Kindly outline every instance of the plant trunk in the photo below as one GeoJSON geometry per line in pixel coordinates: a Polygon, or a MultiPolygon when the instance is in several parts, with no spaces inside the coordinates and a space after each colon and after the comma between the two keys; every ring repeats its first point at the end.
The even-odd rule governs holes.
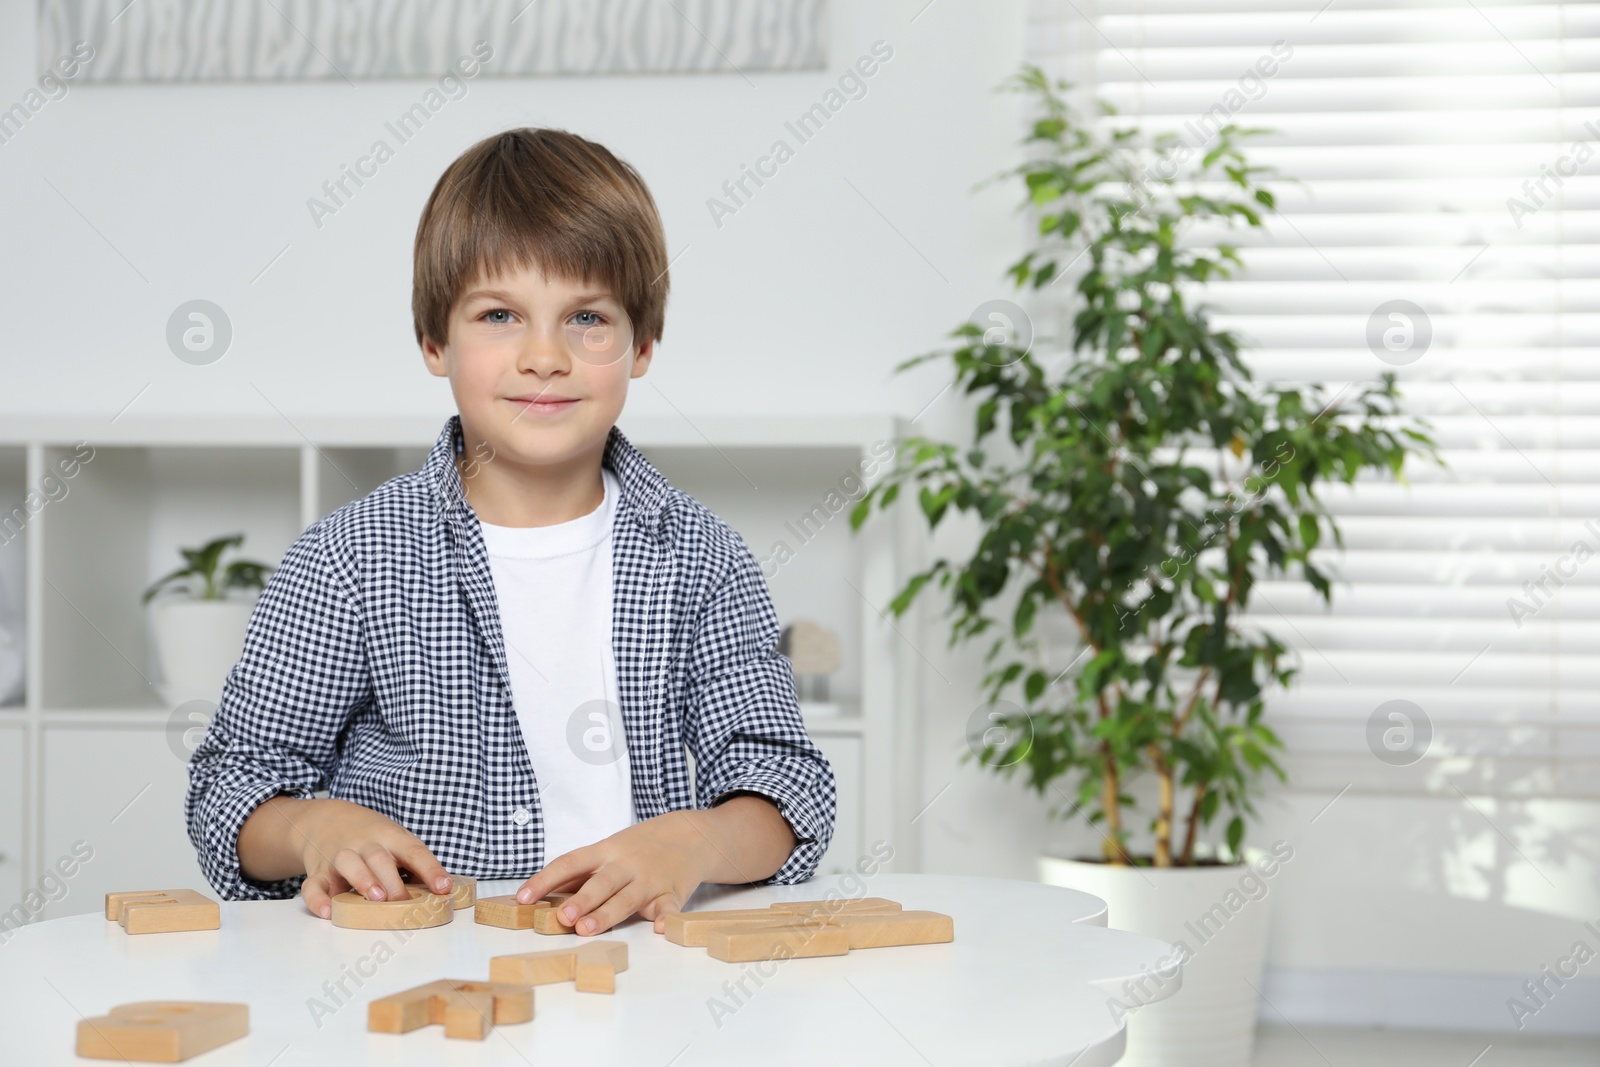
{"type": "Polygon", "coordinates": [[[1163,768],[1158,771],[1159,793],[1159,811],[1155,831],[1154,865],[1158,867],[1172,867],[1172,833],[1174,802],[1173,772],[1169,769],[1163,768]]]}
{"type": "Polygon", "coordinates": [[[1103,843],[1103,855],[1107,863],[1121,865],[1126,863],[1126,854],[1121,843],[1121,827],[1119,802],[1120,788],[1116,763],[1111,754],[1109,744],[1103,742],[1103,756],[1105,767],[1102,804],[1105,810],[1109,833],[1103,843]]]}
{"type": "Polygon", "coordinates": [[[1200,814],[1201,803],[1207,791],[1203,783],[1196,786],[1191,809],[1188,820],[1184,844],[1181,859],[1181,866],[1192,866],[1200,814]]]}

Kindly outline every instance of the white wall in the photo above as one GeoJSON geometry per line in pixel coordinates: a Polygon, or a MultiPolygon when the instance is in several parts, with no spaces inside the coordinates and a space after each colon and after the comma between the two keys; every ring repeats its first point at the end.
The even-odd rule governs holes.
{"type": "MultiPolygon", "coordinates": [[[[0,413],[306,413],[449,413],[447,384],[424,373],[410,329],[410,247],[419,210],[443,166],[476,139],[510,125],[559,125],[603,142],[641,169],[661,207],[675,267],[664,343],[628,408],[649,413],[922,411],[946,381],[941,367],[891,377],[892,363],[933,347],[981,301],[1008,293],[1002,274],[1022,241],[1011,187],[970,188],[1015,160],[1020,100],[991,91],[1023,58],[1024,3],[835,1],[829,74],[698,76],[477,80],[318,230],[305,204],[426,89],[426,81],[78,88],[44,107],[0,153],[5,240],[0,241],[0,305],[8,334],[0,381],[0,413]],[[880,38],[895,54],[829,125],[719,230],[704,204],[880,38]],[[222,305],[236,330],[230,354],[207,368],[182,364],[164,347],[164,322],[176,304],[200,296],[222,305]]],[[[1516,985],[1568,951],[1600,913],[1596,889],[1598,805],[1573,801],[1479,802],[1482,814],[1458,797],[1352,792],[1321,812],[1336,791],[1315,775],[1270,799],[1256,841],[1291,840],[1298,854],[1271,889],[1276,912],[1269,997],[1292,1016],[1505,1026],[1516,985]]],[[[1029,878],[1040,846],[1085,849],[1094,839],[1080,823],[1057,824],[1022,787],[956,764],[980,675],[976,649],[947,656],[937,619],[905,628],[939,669],[919,664],[925,717],[919,789],[934,804],[904,831],[903,855],[919,853],[925,870],[1029,878]]],[[[33,3],[0,6],[0,107],[20,99],[33,80],[33,3]]],[[[932,435],[965,435],[970,422],[948,393],[916,425],[932,435]]],[[[1596,997],[1571,987],[1528,1028],[1552,1027],[1596,997]]],[[[954,523],[938,543],[947,555],[967,547],[954,523]]]]}
{"type": "MultiPolygon", "coordinates": [[[[478,138],[517,125],[561,126],[602,142],[641,170],[659,203],[674,267],[664,342],[647,378],[636,383],[629,411],[877,411],[920,407],[932,394],[888,378],[890,362],[931,345],[995,290],[1014,241],[1009,192],[968,192],[1005,158],[1015,133],[1016,100],[989,92],[1021,56],[1021,3],[937,3],[912,24],[919,2],[832,3],[829,73],[473,80],[318,230],[305,202],[386,133],[383,124],[417,101],[431,81],[330,81],[316,84],[80,85],[42,108],[0,152],[0,195],[6,205],[3,297],[9,334],[0,411],[117,413],[138,395],[130,414],[348,412],[449,413],[448,386],[425,373],[413,337],[410,310],[411,247],[420,210],[444,166],[478,138]],[[894,56],[736,215],[715,225],[705,202],[787,133],[783,123],[808,108],[881,38],[894,56]],[[198,296],[221,304],[234,324],[233,349],[213,366],[186,366],[166,350],[163,325],[175,305],[198,296]]],[[[34,80],[34,3],[0,5],[0,107],[18,101],[34,80]]]]}

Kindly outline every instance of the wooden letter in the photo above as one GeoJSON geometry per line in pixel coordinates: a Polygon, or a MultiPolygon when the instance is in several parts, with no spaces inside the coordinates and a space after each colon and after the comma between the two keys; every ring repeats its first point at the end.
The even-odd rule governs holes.
{"type": "Polygon", "coordinates": [[[806,915],[819,917],[848,913],[865,913],[898,912],[903,909],[900,903],[882,898],[842,898],[835,900],[814,900],[773,903],[769,909],[779,913],[806,915]]]}
{"type": "Polygon", "coordinates": [[[847,953],[850,947],[849,934],[842,926],[796,918],[791,921],[776,921],[762,924],[745,922],[710,927],[707,931],[706,951],[714,958],[728,962],[748,962],[839,955],[847,953]]]}
{"type": "Polygon", "coordinates": [[[533,986],[573,980],[575,976],[576,951],[569,948],[490,957],[490,977],[491,981],[533,986]]]}
{"type": "Polygon", "coordinates": [[[82,1057],[169,1063],[178,1062],[245,1036],[249,1030],[247,1004],[184,1001],[152,1001],[115,1005],[107,1015],[82,1019],[77,1026],[76,1054],[82,1057]]]}
{"type": "Polygon", "coordinates": [[[334,925],[342,928],[372,930],[425,929],[450,923],[454,916],[453,900],[451,894],[437,894],[419,885],[407,885],[408,899],[373,901],[351,890],[333,896],[331,918],[334,925]]]}
{"type": "Polygon", "coordinates": [[[576,980],[578,992],[615,992],[615,974],[628,968],[627,945],[620,941],[587,941],[569,948],[492,957],[490,963],[490,979],[496,982],[537,985],[576,980]]]}
{"type": "Polygon", "coordinates": [[[615,941],[591,941],[580,945],[575,951],[576,959],[575,975],[577,992],[615,993],[615,974],[628,968],[628,952],[626,943],[615,941]]]}
{"type": "Polygon", "coordinates": [[[502,895],[478,899],[475,904],[474,915],[476,923],[514,930],[533,929],[536,911],[550,908],[549,902],[543,900],[528,904],[519,903],[514,895],[502,895]]]}
{"type": "Polygon", "coordinates": [[[707,944],[706,931],[714,926],[742,923],[768,924],[784,920],[791,917],[768,909],[735,910],[669,913],[665,918],[665,937],[670,942],[687,947],[703,947],[707,944]]]}
{"type": "Polygon", "coordinates": [[[549,905],[535,913],[533,929],[539,934],[552,935],[571,933],[574,929],[560,918],[559,907],[575,894],[568,892],[548,894],[540,903],[549,905]]]}
{"type": "Polygon", "coordinates": [[[130,934],[220,929],[220,906],[215,900],[192,890],[181,889],[166,891],[134,891],[112,892],[106,894],[106,918],[117,921],[130,934]]]}
{"type": "Polygon", "coordinates": [[[533,989],[523,985],[443,979],[369,1002],[368,1031],[401,1034],[432,1024],[443,1024],[446,1037],[484,1040],[494,1025],[507,1025],[530,1021],[534,1016],[533,989]]]}
{"type": "Polygon", "coordinates": [[[856,949],[942,943],[953,941],[953,921],[950,916],[930,911],[904,911],[885,913],[842,913],[830,916],[826,921],[831,925],[843,927],[848,935],[850,949],[856,949]]]}

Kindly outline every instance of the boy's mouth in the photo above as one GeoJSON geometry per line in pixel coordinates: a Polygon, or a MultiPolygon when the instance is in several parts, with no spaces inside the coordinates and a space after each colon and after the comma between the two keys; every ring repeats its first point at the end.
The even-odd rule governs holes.
{"type": "Polygon", "coordinates": [[[519,417],[524,414],[541,415],[553,415],[569,409],[577,403],[578,399],[548,394],[507,398],[518,410],[519,417]]]}

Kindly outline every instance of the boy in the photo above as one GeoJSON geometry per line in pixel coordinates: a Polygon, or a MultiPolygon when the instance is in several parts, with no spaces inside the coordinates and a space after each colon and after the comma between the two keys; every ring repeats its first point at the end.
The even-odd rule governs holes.
{"type": "Polygon", "coordinates": [[[436,893],[449,892],[449,874],[525,879],[520,900],[575,888],[562,916],[588,936],[637,914],[657,925],[703,882],[785,884],[809,879],[832,834],[836,793],[830,766],[806,734],[765,579],[741,537],[697,501],[671,486],[615,427],[630,380],[645,374],[662,328],[668,283],[665,239],[653,199],[637,173],[603,147],[563,131],[523,128],[481,140],[440,177],[421,216],[414,247],[414,327],[428,370],[449,380],[457,406],[422,470],[396,478],[315,523],[288,550],[254,608],[241,658],[227,677],[216,717],[191,761],[185,818],[209,882],[227,899],[302,896],[311,913],[329,918],[331,896],[350,888],[376,900],[403,897],[402,868],[436,893]],[[691,793],[685,745],[694,753],[696,791],[691,793]]]}

